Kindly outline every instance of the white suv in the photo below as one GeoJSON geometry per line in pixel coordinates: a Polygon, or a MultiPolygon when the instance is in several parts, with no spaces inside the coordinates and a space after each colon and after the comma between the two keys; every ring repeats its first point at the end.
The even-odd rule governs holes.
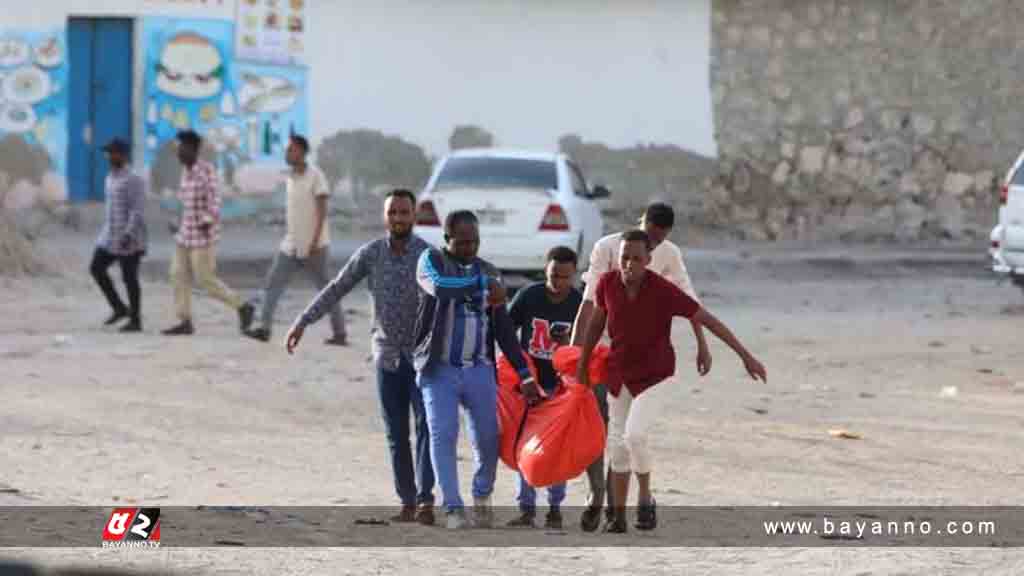
{"type": "Polygon", "coordinates": [[[420,197],[417,213],[416,232],[428,242],[439,247],[443,245],[443,223],[448,213],[458,210],[471,210],[479,218],[481,239],[480,256],[504,271],[532,274],[544,271],[547,250],[561,244],[577,251],[581,268],[585,265],[592,247],[603,233],[603,218],[595,200],[611,195],[605,187],[589,188],[579,168],[564,154],[488,149],[468,149],[451,153],[440,160],[420,197]]]}
{"type": "Polygon", "coordinates": [[[1024,151],[1008,172],[1001,190],[998,223],[992,231],[990,239],[991,243],[990,252],[993,262],[993,271],[999,274],[1007,275],[1019,286],[1024,287],[1024,151]]]}

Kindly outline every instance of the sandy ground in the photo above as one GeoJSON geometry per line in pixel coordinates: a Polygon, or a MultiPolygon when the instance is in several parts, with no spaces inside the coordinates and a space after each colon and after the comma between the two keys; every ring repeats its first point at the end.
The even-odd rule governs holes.
{"type": "MultiPolygon", "coordinates": [[[[914,268],[876,251],[839,260],[769,254],[708,253],[689,265],[706,305],[728,323],[768,367],[769,384],[752,384],[731,352],[713,340],[714,369],[700,380],[693,367],[694,348],[687,324],[677,321],[677,345],[682,365],[654,437],[656,495],[661,505],[1022,505],[1024,454],[1019,450],[1024,406],[1024,353],[1020,346],[1024,295],[1011,285],[997,285],[978,263],[961,258],[914,268]],[[861,440],[835,439],[827,431],[840,427],[864,436],[861,440]]],[[[89,243],[66,241],[63,278],[0,279],[0,345],[5,387],[0,413],[4,461],[0,471],[0,505],[392,505],[395,498],[369,358],[367,296],[363,290],[346,299],[354,345],[345,349],[323,346],[326,321],[310,330],[297,355],[290,358],[279,343],[287,324],[314,293],[309,285],[296,281],[281,303],[272,345],[239,338],[235,314],[203,296],[196,299],[197,335],[173,340],[156,333],[171,322],[171,295],[159,262],[150,263],[144,288],[146,334],[126,337],[99,326],[106,313],[99,292],[83,274],[89,243]]],[[[1011,550],[931,549],[644,549],[643,536],[630,534],[627,547],[601,547],[603,536],[580,534],[572,516],[561,549],[476,548],[164,549],[156,551],[6,549],[0,558],[29,561],[45,567],[98,566],[206,574],[417,573],[454,575],[482,573],[867,574],[1024,574],[1024,554],[1011,550]]],[[[254,288],[264,269],[245,264],[225,267],[231,284],[254,288]]],[[[514,476],[501,468],[494,503],[513,504],[514,476]]],[[[464,495],[468,493],[471,454],[463,433],[461,452],[464,495]]],[[[582,478],[570,483],[568,505],[581,505],[586,486],[582,478]]],[[[372,538],[401,538],[399,527],[377,528],[372,538]]],[[[459,545],[461,536],[436,530],[446,544],[459,545]]]]}

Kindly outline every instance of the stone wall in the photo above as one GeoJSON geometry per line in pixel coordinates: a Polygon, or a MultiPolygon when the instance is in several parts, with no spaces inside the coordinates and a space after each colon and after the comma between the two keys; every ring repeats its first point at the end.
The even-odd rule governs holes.
{"type": "Polygon", "coordinates": [[[751,239],[794,239],[912,240],[986,238],[995,220],[1000,180],[1024,144],[1024,37],[1019,31],[1024,19],[1024,2],[984,0],[715,0],[713,8],[711,75],[716,135],[720,152],[719,171],[705,182],[705,216],[710,223],[728,227],[751,239]]]}

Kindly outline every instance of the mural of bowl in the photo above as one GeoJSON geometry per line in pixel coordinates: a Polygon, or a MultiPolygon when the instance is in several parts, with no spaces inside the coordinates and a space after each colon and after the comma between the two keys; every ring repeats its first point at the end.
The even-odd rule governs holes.
{"type": "Polygon", "coordinates": [[[5,132],[20,133],[29,131],[36,125],[37,117],[31,106],[15,103],[8,103],[0,106],[0,132],[5,132]]]}
{"type": "Polygon", "coordinates": [[[30,49],[28,43],[22,40],[13,38],[0,39],[0,67],[12,67],[21,65],[27,62],[30,56],[30,49]]]}
{"type": "Polygon", "coordinates": [[[17,69],[4,79],[3,88],[3,94],[8,101],[20,104],[34,104],[43,100],[51,95],[52,89],[49,76],[39,68],[28,66],[17,69]]]}
{"type": "Polygon", "coordinates": [[[273,76],[263,76],[246,73],[243,77],[243,86],[239,93],[239,100],[243,111],[248,114],[253,114],[267,112],[282,112],[287,110],[295,104],[298,94],[297,88],[287,79],[273,76]]]}
{"type": "Polygon", "coordinates": [[[63,61],[63,54],[59,43],[57,37],[51,37],[35,48],[35,62],[40,66],[46,68],[52,68],[60,66],[63,61]]]}

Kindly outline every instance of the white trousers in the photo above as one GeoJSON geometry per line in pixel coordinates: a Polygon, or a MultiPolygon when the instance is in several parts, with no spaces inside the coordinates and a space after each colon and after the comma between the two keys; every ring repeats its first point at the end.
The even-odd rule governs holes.
{"type": "Polygon", "coordinates": [[[624,385],[620,391],[618,397],[608,394],[609,415],[608,436],[609,463],[612,471],[619,473],[633,472],[637,474],[645,474],[650,473],[652,465],[648,444],[648,434],[661,410],[664,395],[675,380],[670,378],[647,389],[634,398],[624,385]]]}

